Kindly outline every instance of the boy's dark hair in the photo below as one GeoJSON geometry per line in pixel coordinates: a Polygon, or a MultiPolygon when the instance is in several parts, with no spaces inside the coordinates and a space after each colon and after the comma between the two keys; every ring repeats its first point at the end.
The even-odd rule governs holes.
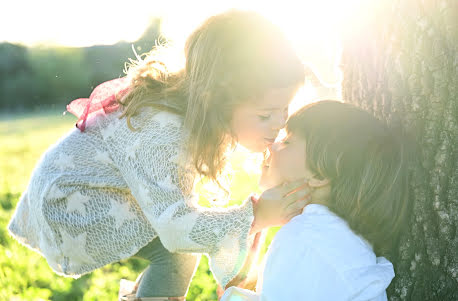
{"type": "Polygon", "coordinates": [[[389,253],[400,231],[409,208],[408,203],[408,156],[406,146],[403,142],[402,134],[395,131],[369,113],[352,105],[336,101],[329,101],[325,100],[307,105],[290,117],[287,123],[287,132],[305,140],[306,146],[306,165],[318,178],[326,178],[330,180],[331,192],[328,202],[329,209],[347,221],[351,229],[362,236],[371,243],[377,255],[389,253]]]}

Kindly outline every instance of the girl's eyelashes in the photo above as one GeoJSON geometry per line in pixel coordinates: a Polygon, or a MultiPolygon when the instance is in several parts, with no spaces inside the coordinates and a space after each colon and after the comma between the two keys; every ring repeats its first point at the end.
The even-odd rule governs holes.
{"type": "Polygon", "coordinates": [[[271,115],[271,114],[267,115],[258,115],[259,119],[263,121],[266,121],[270,119],[271,115]]]}
{"type": "MultiPolygon", "coordinates": [[[[264,114],[258,114],[258,118],[262,121],[266,121],[270,119],[272,116],[272,114],[277,114],[277,110],[279,112],[282,110],[280,109],[276,109],[275,108],[274,113],[264,114]]],[[[285,119],[286,118],[288,117],[288,107],[286,107],[281,113],[285,119]]]]}

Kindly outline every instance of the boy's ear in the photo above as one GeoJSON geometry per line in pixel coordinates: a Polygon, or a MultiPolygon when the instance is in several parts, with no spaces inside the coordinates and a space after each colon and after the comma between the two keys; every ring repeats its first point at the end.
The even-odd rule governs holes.
{"type": "Polygon", "coordinates": [[[320,179],[312,178],[308,180],[308,183],[309,187],[316,188],[324,187],[325,186],[329,184],[331,182],[327,179],[320,179]]]}

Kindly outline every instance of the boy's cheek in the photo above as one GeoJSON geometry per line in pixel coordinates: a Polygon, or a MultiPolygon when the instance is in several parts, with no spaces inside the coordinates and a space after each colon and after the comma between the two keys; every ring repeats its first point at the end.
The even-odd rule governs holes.
{"type": "Polygon", "coordinates": [[[282,183],[282,177],[281,177],[279,172],[275,167],[271,165],[270,167],[263,167],[263,168],[259,183],[260,188],[264,190],[269,189],[282,183]]]}
{"type": "Polygon", "coordinates": [[[271,188],[275,186],[273,183],[274,183],[274,179],[273,181],[272,176],[271,170],[269,167],[265,166],[262,169],[262,173],[260,178],[259,185],[262,190],[266,190],[271,188]]]}

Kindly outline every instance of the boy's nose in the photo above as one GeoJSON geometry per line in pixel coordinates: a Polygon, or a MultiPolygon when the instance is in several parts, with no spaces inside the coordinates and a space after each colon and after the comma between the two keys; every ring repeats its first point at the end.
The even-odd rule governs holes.
{"type": "Polygon", "coordinates": [[[276,142],[272,144],[269,149],[272,152],[276,152],[278,151],[280,147],[280,143],[278,142],[276,142]]]}

